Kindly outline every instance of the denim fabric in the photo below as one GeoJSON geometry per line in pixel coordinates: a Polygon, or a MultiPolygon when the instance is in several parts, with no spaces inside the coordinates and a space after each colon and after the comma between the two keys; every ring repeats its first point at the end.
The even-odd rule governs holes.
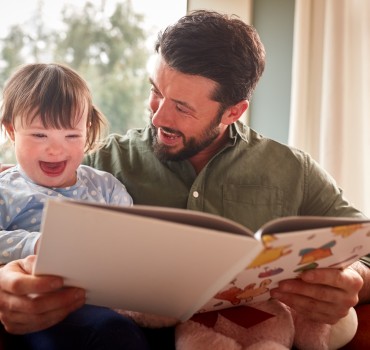
{"type": "Polygon", "coordinates": [[[150,348],[143,331],[131,320],[109,309],[88,305],[85,306],[71,314],[63,321],[57,325],[42,331],[20,336],[5,334],[5,341],[6,349],[32,350],[119,350],[149,350],[150,348]]]}

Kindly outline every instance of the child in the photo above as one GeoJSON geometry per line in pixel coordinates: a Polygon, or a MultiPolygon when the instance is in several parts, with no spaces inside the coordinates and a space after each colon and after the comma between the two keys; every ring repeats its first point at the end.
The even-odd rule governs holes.
{"type": "MultiPolygon", "coordinates": [[[[93,201],[118,205],[132,205],[132,199],[122,184],[110,174],[80,164],[85,153],[96,148],[107,124],[105,118],[93,104],[90,92],[86,83],[75,71],[61,64],[29,64],[20,68],[9,80],[4,88],[0,122],[14,145],[17,165],[0,174],[0,260],[1,264],[36,253],[43,207],[48,198],[66,198],[93,201]]],[[[126,318],[108,309],[90,306],[86,306],[71,315],[60,324],[47,330],[23,336],[10,337],[12,342],[23,342],[18,347],[35,349],[100,348],[104,346],[109,349],[121,348],[130,349],[146,349],[147,345],[139,328],[126,318]],[[129,344],[127,339],[136,340],[129,344]]]]}
{"type": "Polygon", "coordinates": [[[23,67],[11,77],[4,90],[1,123],[14,145],[18,165],[0,174],[0,226],[2,230],[0,237],[0,262],[4,263],[36,253],[36,243],[40,235],[39,231],[43,206],[47,198],[58,197],[97,201],[109,204],[132,205],[132,200],[124,186],[110,174],[80,165],[85,152],[95,148],[107,119],[92,105],[90,93],[86,83],[72,70],[64,66],[53,64],[31,64],[23,67]]]}

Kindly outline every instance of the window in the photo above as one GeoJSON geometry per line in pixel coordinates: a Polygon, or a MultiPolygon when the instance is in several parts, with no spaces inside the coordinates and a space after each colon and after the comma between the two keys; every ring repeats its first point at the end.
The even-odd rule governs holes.
{"type": "MultiPolygon", "coordinates": [[[[186,13],[186,0],[65,0],[61,1],[49,0],[13,0],[8,5],[6,14],[0,24],[0,83],[1,87],[16,67],[24,63],[57,61],[67,64],[78,71],[87,81],[90,86],[95,103],[109,119],[111,132],[124,133],[128,128],[144,126],[147,121],[147,98],[149,94],[148,73],[148,63],[153,53],[153,45],[158,31],[173,22],[186,13]]],[[[3,134],[0,139],[0,162],[14,162],[12,147],[8,148],[4,146],[3,134]]]]}

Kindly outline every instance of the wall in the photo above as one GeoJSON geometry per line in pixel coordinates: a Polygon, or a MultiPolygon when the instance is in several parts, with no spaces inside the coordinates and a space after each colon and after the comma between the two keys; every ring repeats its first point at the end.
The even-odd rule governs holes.
{"type": "Polygon", "coordinates": [[[266,50],[266,66],[265,71],[256,89],[254,96],[251,101],[250,122],[251,127],[268,137],[284,143],[288,142],[290,106],[291,76],[293,41],[294,17],[294,0],[255,0],[253,7],[253,24],[259,33],[266,50]]]}
{"type": "Polygon", "coordinates": [[[266,136],[287,144],[288,138],[290,106],[291,76],[292,52],[293,47],[294,9],[295,0],[192,0],[188,0],[188,11],[196,9],[211,9],[230,14],[236,14],[248,23],[253,24],[259,33],[267,51],[267,61],[265,71],[252,99],[248,117],[249,123],[253,128],[266,136]]]}
{"type": "Polygon", "coordinates": [[[230,15],[234,14],[238,15],[241,19],[247,23],[251,23],[252,10],[253,0],[188,0],[187,3],[188,3],[187,10],[189,12],[193,10],[199,9],[203,9],[214,10],[222,13],[226,13],[230,15]]]}

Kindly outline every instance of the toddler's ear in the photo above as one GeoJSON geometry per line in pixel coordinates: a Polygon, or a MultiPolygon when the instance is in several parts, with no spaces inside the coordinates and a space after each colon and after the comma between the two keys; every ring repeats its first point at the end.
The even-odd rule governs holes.
{"type": "Polygon", "coordinates": [[[14,129],[13,125],[8,125],[4,127],[6,128],[5,129],[8,136],[11,140],[12,141],[14,142],[14,129]]]}

